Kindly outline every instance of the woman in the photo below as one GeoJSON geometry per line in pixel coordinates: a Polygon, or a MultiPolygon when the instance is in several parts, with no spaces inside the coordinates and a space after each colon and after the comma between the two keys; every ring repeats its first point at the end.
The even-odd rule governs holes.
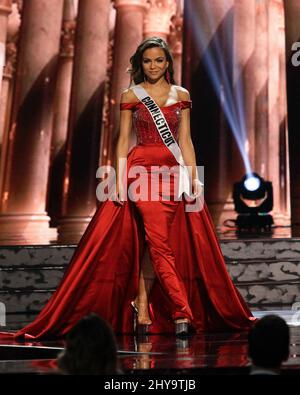
{"type": "Polygon", "coordinates": [[[152,171],[152,166],[164,166],[168,169],[176,167],[183,157],[185,165],[190,166],[194,201],[202,194],[202,186],[198,178],[194,150],[190,135],[190,113],[191,103],[188,91],[174,84],[172,59],[165,41],[155,36],[141,43],[130,60],[132,65],[131,76],[135,84],[121,94],[121,104],[120,133],[116,149],[116,165],[118,181],[114,200],[109,199],[101,203],[79,243],[60,285],[34,322],[19,331],[15,336],[31,338],[55,338],[63,336],[86,314],[94,312],[109,321],[115,332],[132,333],[137,325],[144,332],[186,334],[189,328],[197,332],[210,331],[243,330],[250,327],[255,319],[229,277],[213,225],[205,204],[201,211],[186,210],[191,200],[183,198],[178,200],[178,184],[182,186],[180,194],[186,190],[181,171],[172,173],[168,182],[156,177],[156,171],[152,171]],[[138,179],[133,169],[141,169],[142,187],[149,186],[146,199],[136,199],[141,191],[135,187],[138,179]],[[135,134],[138,143],[129,150],[132,129],[135,134]],[[149,199],[149,193],[157,189],[159,199],[149,199]],[[161,191],[166,183],[171,188],[166,193],[161,191]],[[164,133],[158,124],[158,120],[163,121],[164,133]],[[122,180],[129,182],[127,191],[122,180]],[[126,168],[121,159],[127,157],[126,168]]]}
{"type": "MultiPolygon", "coordinates": [[[[152,323],[148,309],[148,300],[157,270],[159,279],[172,301],[176,300],[177,305],[172,307],[176,333],[187,332],[189,324],[192,320],[192,314],[188,306],[186,291],[179,281],[178,274],[172,269],[177,265],[167,242],[169,228],[178,205],[171,201],[166,212],[166,202],[146,202],[136,201],[136,205],[143,219],[148,242],[140,272],[138,295],[132,303],[136,316],[138,326],[143,333],[148,332],[152,323]],[[155,258],[154,254],[158,255],[160,247],[172,257],[161,262],[159,257],[155,258]],[[157,236],[165,240],[163,246],[156,242],[157,236]],[[157,225],[153,236],[153,228],[154,214],[157,225]],[[149,253],[149,248],[155,268],[154,272],[149,253]]],[[[132,65],[131,74],[131,80],[143,87],[151,96],[159,107],[166,110],[170,106],[172,111],[177,110],[180,103],[181,110],[188,109],[191,102],[187,90],[174,85],[172,58],[164,41],[158,38],[151,38],[142,43],[130,60],[132,65]]],[[[176,165],[176,162],[161,143],[156,131],[150,135],[149,130],[142,131],[142,126],[136,126],[136,134],[138,138],[140,153],[136,153],[131,165],[133,166],[146,165],[150,174],[150,165],[176,165]],[[161,150],[161,158],[157,158],[157,149],[161,150]],[[143,136],[144,132],[148,136],[143,136]]],[[[127,89],[121,96],[121,113],[120,132],[116,152],[117,163],[116,169],[120,169],[119,159],[127,156],[132,126],[132,110],[142,102],[137,102],[137,97],[133,89],[127,89]]],[[[189,131],[189,113],[185,110],[182,117],[179,138],[179,143],[186,165],[192,168],[191,175],[194,195],[198,198],[201,194],[202,186],[197,174],[195,154],[189,131]]],[[[117,183],[117,194],[116,199],[118,203],[123,204],[124,192],[117,183]]],[[[143,122],[146,117],[144,108],[141,117],[143,122]]],[[[153,190],[153,181],[151,186],[153,190]]]]}

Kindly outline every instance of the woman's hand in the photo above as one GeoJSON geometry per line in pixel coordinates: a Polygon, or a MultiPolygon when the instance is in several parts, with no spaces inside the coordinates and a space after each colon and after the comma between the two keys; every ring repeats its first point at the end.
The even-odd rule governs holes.
{"type": "Polygon", "coordinates": [[[198,179],[193,179],[192,185],[193,191],[193,195],[197,198],[201,196],[203,192],[203,183],[198,179]]]}

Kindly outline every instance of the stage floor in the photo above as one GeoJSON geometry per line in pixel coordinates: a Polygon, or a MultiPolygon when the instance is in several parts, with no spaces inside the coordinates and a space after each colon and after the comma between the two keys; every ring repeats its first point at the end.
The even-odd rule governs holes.
{"type": "MultiPolygon", "coordinates": [[[[247,374],[249,370],[249,362],[247,354],[247,332],[237,332],[235,333],[221,333],[197,335],[184,339],[179,339],[171,335],[151,335],[142,337],[128,336],[117,336],[119,368],[126,374],[222,374],[247,374]]],[[[0,344],[0,374],[57,374],[56,357],[63,348],[63,341],[36,341],[16,342],[11,340],[7,341],[2,340],[0,344]]],[[[296,316],[295,311],[278,309],[252,312],[257,317],[272,313],[282,316],[290,326],[291,332],[291,346],[290,357],[283,367],[283,374],[300,374],[300,321],[296,316]]]]}

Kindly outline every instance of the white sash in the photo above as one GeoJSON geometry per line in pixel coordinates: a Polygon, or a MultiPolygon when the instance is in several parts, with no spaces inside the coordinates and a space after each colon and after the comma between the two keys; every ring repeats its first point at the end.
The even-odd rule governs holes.
{"type": "Polygon", "coordinates": [[[145,106],[149,112],[157,129],[158,133],[165,145],[171,152],[174,156],[176,160],[180,165],[179,172],[179,180],[178,197],[180,198],[184,191],[190,198],[194,198],[192,191],[189,173],[187,168],[184,162],[180,148],[172,134],[172,133],[166,120],[163,113],[160,108],[143,87],[139,85],[135,85],[131,87],[136,95],[139,99],[145,106]]]}

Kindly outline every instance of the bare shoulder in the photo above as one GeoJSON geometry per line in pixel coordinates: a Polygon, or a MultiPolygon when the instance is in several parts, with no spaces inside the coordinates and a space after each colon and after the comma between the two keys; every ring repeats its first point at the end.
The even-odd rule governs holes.
{"type": "Polygon", "coordinates": [[[132,89],[128,88],[129,89],[124,90],[121,95],[121,99],[120,102],[123,103],[130,103],[137,102],[138,100],[134,93],[133,93],[132,89]]]}
{"type": "Polygon", "coordinates": [[[178,96],[178,99],[183,101],[190,100],[190,96],[189,92],[186,88],[179,86],[175,85],[174,87],[176,88],[178,96]]]}

